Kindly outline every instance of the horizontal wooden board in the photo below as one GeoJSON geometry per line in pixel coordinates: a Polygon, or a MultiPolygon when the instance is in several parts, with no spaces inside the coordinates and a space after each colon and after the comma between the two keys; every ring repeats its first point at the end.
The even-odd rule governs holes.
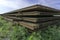
{"type": "Polygon", "coordinates": [[[60,15],[60,13],[56,13],[48,12],[40,12],[40,15],[60,15]]]}
{"type": "Polygon", "coordinates": [[[24,12],[20,13],[16,14],[18,13],[12,14],[5,14],[8,15],[16,15],[14,16],[18,15],[16,16],[23,15],[38,15],[40,13],[36,11],[32,11],[34,12],[24,12]]]}
{"type": "Polygon", "coordinates": [[[6,18],[8,18],[12,19],[16,21],[23,20],[31,22],[33,22],[37,23],[35,22],[40,23],[45,22],[53,20],[55,20],[59,19],[60,21],[60,17],[42,17],[36,18],[24,17],[14,17],[6,16],[6,18]]]}
{"type": "Polygon", "coordinates": [[[44,22],[48,21],[55,20],[59,19],[60,20],[59,18],[60,18],[60,17],[46,17],[35,18],[23,17],[22,16],[22,20],[24,20],[34,22],[44,22]]]}
{"type": "Polygon", "coordinates": [[[39,15],[41,14],[37,11],[32,11],[34,12],[22,12],[23,15],[39,15]]]}
{"type": "Polygon", "coordinates": [[[19,16],[23,14],[6,14],[6,16],[10,15],[11,16],[19,16]]]}
{"type": "Polygon", "coordinates": [[[32,30],[39,28],[42,29],[40,28],[48,27],[50,25],[55,25],[60,22],[60,20],[53,20],[55,21],[50,21],[42,23],[37,24],[25,22],[20,21],[19,24],[32,30]]]}
{"type": "Polygon", "coordinates": [[[14,17],[5,17],[7,18],[15,20],[22,20],[22,18],[14,17]]]}
{"type": "Polygon", "coordinates": [[[23,15],[53,15],[60,14],[60,13],[58,13],[46,12],[34,11],[30,12],[22,12],[23,15]]]}
{"type": "Polygon", "coordinates": [[[4,15],[14,14],[18,14],[18,12],[12,12],[8,13],[4,13],[4,15]]]}
{"type": "Polygon", "coordinates": [[[4,17],[5,20],[13,22],[12,21],[14,20],[9,18],[4,17]]]}
{"type": "Polygon", "coordinates": [[[52,25],[58,25],[56,24],[60,23],[60,20],[55,20],[46,22],[40,24],[39,27],[35,28],[37,29],[38,28],[43,29],[41,28],[45,28],[52,25]]]}
{"type": "Polygon", "coordinates": [[[36,28],[36,27],[40,25],[32,23],[20,21],[19,24],[32,30],[36,28]]]}
{"type": "MultiPolygon", "coordinates": [[[[52,19],[54,19],[54,20],[51,20],[46,22],[41,22],[39,21],[40,23],[30,23],[30,22],[25,22],[25,21],[18,21],[19,24],[24,26],[30,29],[33,30],[38,28],[43,28],[43,27],[46,27],[50,25],[54,25],[54,24],[57,24],[58,22],[60,22],[60,19],[59,19],[60,17],[53,17],[52,19]],[[56,19],[56,20],[55,20],[56,19]]],[[[16,20],[16,18],[15,17],[12,17],[12,19],[4,17],[5,18],[5,20],[8,20],[8,21],[15,21],[13,19],[15,19],[16,20]]],[[[50,19],[50,17],[47,18],[47,19],[46,18],[38,18],[42,20],[42,19],[46,19],[47,20],[47,19],[50,19]]],[[[25,18],[25,19],[28,19],[28,18],[25,18]]],[[[37,20],[35,19],[35,20],[37,20]]],[[[24,18],[23,18],[24,19],[24,18]]]]}
{"type": "MultiPolygon", "coordinates": [[[[41,12],[37,11],[34,11],[30,12],[25,12],[17,13],[13,13],[9,14],[11,13],[7,14],[6,15],[18,16],[29,15],[53,15],[60,14],[60,13],[56,13],[48,12],[41,12]]],[[[5,15],[5,14],[4,13],[4,15],[5,15]]]]}

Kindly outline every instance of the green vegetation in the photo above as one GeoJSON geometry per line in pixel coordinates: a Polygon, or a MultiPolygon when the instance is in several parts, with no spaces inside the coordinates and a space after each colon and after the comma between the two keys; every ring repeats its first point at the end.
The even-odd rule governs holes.
{"type": "Polygon", "coordinates": [[[4,18],[0,17],[0,40],[60,40],[60,26],[55,26],[57,25],[50,26],[46,29],[42,30],[40,30],[30,33],[27,31],[29,30],[24,27],[16,25],[12,25],[14,24],[12,22],[8,22],[2,19],[4,18]]]}

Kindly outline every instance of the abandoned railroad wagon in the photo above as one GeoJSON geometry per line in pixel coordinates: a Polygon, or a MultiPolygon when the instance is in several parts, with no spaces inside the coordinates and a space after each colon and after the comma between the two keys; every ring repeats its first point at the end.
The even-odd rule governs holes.
{"type": "Polygon", "coordinates": [[[60,21],[59,17],[60,19],[60,17],[56,16],[52,16],[55,15],[60,15],[60,11],[56,9],[48,7],[41,5],[34,5],[32,6],[20,9],[6,13],[5,12],[2,16],[7,20],[16,22],[23,26],[28,28],[32,30],[34,30],[38,28],[43,28],[49,26],[47,25],[52,25],[56,24],[60,21]]]}

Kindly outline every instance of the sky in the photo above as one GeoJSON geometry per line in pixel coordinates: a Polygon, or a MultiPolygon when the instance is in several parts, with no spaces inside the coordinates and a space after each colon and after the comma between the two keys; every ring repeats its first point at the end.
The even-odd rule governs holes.
{"type": "Polygon", "coordinates": [[[29,6],[37,4],[39,4],[47,6],[58,9],[60,10],[60,0],[0,0],[0,14],[4,13],[18,9],[19,9],[29,6]]]}

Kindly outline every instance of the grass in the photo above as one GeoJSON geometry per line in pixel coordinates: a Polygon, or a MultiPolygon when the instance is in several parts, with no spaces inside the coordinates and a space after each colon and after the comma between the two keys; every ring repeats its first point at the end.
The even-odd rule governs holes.
{"type": "Polygon", "coordinates": [[[29,30],[24,27],[16,25],[14,25],[14,27],[12,22],[8,22],[2,19],[4,18],[0,17],[0,40],[60,40],[60,25],[58,26],[54,25],[52,26],[48,26],[48,28],[44,30],[40,30],[30,33],[27,31],[29,30]]]}

